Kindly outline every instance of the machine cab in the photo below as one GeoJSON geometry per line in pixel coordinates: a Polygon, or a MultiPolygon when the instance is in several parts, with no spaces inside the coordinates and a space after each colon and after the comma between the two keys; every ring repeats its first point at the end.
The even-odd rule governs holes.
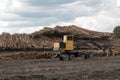
{"type": "Polygon", "coordinates": [[[63,42],[73,41],[73,35],[64,35],[63,39],[65,40],[63,42]]]}
{"type": "Polygon", "coordinates": [[[54,49],[59,50],[71,50],[69,51],[73,50],[74,46],[73,48],[73,35],[64,35],[63,37],[63,41],[59,43],[54,43],[54,49]]]}
{"type": "Polygon", "coordinates": [[[66,45],[65,50],[73,50],[74,46],[73,48],[73,35],[64,35],[63,37],[63,41],[65,44],[66,45]]]}

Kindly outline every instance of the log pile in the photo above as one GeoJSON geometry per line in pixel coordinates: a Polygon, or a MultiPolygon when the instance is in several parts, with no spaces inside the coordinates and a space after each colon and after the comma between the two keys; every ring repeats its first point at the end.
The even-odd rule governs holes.
{"type": "Polygon", "coordinates": [[[36,52],[27,53],[25,52],[14,53],[16,54],[10,54],[0,55],[0,60],[15,60],[28,59],[43,59],[48,58],[49,59],[57,56],[56,55],[55,53],[45,52],[41,52],[43,53],[38,52],[34,51],[36,52]]]}
{"type": "MultiPolygon", "coordinates": [[[[79,44],[84,44],[79,47],[81,51],[82,50],[85,50],[84,53],[91,52],[89,53],[101,54],[100,50],[102,49],[98,46],[104,46],[102,45],[110,44],[110,46],[114,54],[115,55],[119,55],[120,53],[119,48],[120,46],[115,44],[114,43],[114,39],[112,39],[112,33],[99,32],[93,31],[92,31],[78,27],[74,25],[70,25],[72,26],[57,26],[54,28],[49,28],[45,27],[43,30],[37,31],[33,33],[29,34],[17,34],[17,33],[12,35],[8,33],[2,33],[0,36],[0,51],[24,51],[28,50],[27,51],[31,50],[35,51],[40,50],[49,50],[53,49],[53,43],[55,42],[59,42],[63,40],[63,35],[70,34],[74,35],[74,40],[76,45],[78,42],[82,42],[79,44]],[[83,43],[86,42],[89,41],[89,43],[83,43]],[[94,42],[98,43],[96,44],[92,43],[94,42]],[[117,47],[117,51],[116,49],[117,47]],[[93,42],[90,42],[91,41],[93,42]]],[[[31,53],[32,57],[34,55],[38,55],[35,53],[32,55],[31,53]]],[[[30,55],[28,54],[27,54],[28,56],[30,55]]],[[[9,55],[8,58],[10,58],[9,55]]],[[[23,55],[22,52],[21,54],[23,55]]],[[[14,56],[13,54],[12,56],[14,56]]],[[[1,56],[0,58],[1,60],[1,56]]],[[[108,51],[109,53],[109,50],[108,51]]]]}
{"type": "Polygon", "coordinates": [[[46,28],[42,30],[35,32],[31,34],[14,34],[12,35],[8,33],[2,33],[0,36],[0,50],[26,50],[33,49],[31,50],[36,49],[52,49],[53,47],[53,43],[56,42],[62,41],[62,39],[63,35],[67,34],[71,34],[75,36],[75,41],[86,40],[90,40],[88,39],[95,40],[100,40],[98,41],[102,40],[101,41],[106,39],[106,40],[111,37],[111,34],[109,33],[103,33],[91,31],[77,27],[78,26],[71,26],[65,27],[67,26],[59,27],[61,26],[57,26],[54,28],[46,28]]]}

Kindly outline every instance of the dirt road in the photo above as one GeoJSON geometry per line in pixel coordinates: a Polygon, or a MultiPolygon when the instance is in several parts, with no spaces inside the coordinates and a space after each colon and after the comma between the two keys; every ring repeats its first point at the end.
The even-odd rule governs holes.
{"type": "Polygon", "coordinates": [[[71,61],[60,61],[57,59],[48,59],[30,60],[23,60],[5,61],[0,61],[0,80],[120,80],[120,56],[115,57],[115,56],[113,57],[101,57],[103,58],[97,57],[91,58],[86,60],[82,58],[77,58],[71,61]]]}

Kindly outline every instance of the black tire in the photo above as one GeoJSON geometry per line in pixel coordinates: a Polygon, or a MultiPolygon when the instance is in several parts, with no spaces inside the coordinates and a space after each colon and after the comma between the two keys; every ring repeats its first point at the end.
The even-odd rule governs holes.
{"type": "Polygon", "coordinates": [[[60,61],[66,60],[64,61],[68,60],[72,60],[68,58],[70,57],[66,54],[63,55],[60,55],[59,58],[60,61]]]}
{"type": "Polygon", "coordinates": [[[89,54],[85,54],[84,57],[84,59],[88,59],[90,57],[89,54]]]}
{"type": "Polygon", "coordinates": [[[59,60],[62,61],[64,60],[62,55],[59,55],[59,60]]]}
{"type": "Polygon", "coordinates": [[[78,52],[75,52],[74,55],[76,57],[78,57],[78,52]]]}
{"type": "Polygon", "coordinates": [[[73,60],[76,58],[75,55],[72,55],[70,56],[72,61],[73,60]]]}

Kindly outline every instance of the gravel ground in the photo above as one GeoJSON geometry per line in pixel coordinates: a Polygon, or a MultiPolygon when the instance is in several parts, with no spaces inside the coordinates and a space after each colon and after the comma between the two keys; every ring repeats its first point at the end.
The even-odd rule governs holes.
{"type": "Polygon", "coordinates": [[[45,59],[27,60],[23,60],[5,61],[0,61],[0,80],[120,80],[120,56],[114,56],[110,57],[94,57],[86,60],[82,58],[76,58],[70,61],[60,61],[57,59],[45,59]]]}

